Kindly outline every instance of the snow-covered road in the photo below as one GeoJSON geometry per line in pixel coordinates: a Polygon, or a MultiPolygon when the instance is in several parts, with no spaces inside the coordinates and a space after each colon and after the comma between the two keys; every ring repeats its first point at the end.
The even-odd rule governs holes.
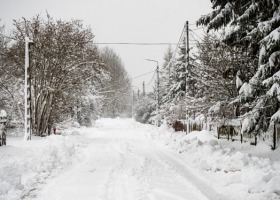
{"type": "MultiPolygon", "coordinates": [[[[224,199],[209,186],[196,174],[181,161],[179,155],[162,146],[153,144],[155,143],[145,135],[157,129],[150,126],[141,125],[130,120],[121,120],[123,119],[111,120],[99,120],[95,128],[89,129],[85,135],[84,135],[88,142],[87,147],[83,149],[84,155],[82,159],[70,168],[59,175],[50,179],[36,191],[35,199],[42,200],[69,200],[73,199],[94,200],[134,200],[138,199],[147,200],[183,200],[224,199]]],[[[25,197],[28,199],[32,197],[25,197]]]]}

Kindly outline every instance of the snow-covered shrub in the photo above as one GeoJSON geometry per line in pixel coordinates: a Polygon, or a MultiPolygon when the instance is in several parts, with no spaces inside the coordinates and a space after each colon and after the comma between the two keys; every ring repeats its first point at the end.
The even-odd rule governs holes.
{"type": "Polygon", "coordinates": [[[148,123],[149,120],[152,116],[153,111],[157,110],[156,109],[156,104],[155,100],[148,97],[144,97],[144,98],[139,99],[134,106],[134,117],[136,121],[143,123],[148,123]]]}

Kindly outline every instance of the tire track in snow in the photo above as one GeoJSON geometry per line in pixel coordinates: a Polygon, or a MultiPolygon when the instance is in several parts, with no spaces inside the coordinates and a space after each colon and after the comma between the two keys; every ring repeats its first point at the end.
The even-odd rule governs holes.
{"type": "Polygon", "coordinates": [[[200,191],[210,200],[224,200],[227,199],[220,194],[219,194],[210,186],[197,176],[195,174],[187,165],[187,164],[182,161],[174,156],[170,153],[166,151],[164,151],[164,153],[158,149],[155,148],[155,153],[158,157],[161,160],[169,166],[174,170],[176,170],[181,177],[187,180],[191,183],[200,191]]]}
{"type": "Polygon", "coordinates": [[[145,194],[148,194],[149,186],[147,182],[144,177],[139,174],[142,165],[138,163],[143,159],[132,152],[132,146],[127,142],[116,145],[114,150],[119,151],[119,164],[112,168],[110,172],[107,180],[104,185],[104,193],[103,191],[99,198],[101,200],[118,200],[145,199],[145,194]]]}

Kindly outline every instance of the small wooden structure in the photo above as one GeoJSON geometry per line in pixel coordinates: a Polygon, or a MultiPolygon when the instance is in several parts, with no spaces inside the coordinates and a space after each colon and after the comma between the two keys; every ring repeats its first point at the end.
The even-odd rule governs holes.
{"type": "Polygon", "coordinates": [[[176,132],[179,131],[186,131],[186,126],[183,120],[176,120],[173,124],[172,122],[172,127],[176,132]]]}
{"type": "Polygon", "coordinates": [[[1,110],[0,113],[0,146],[5,145],[6,145],[6,133],[7,127],[6,129],[7,121],[7,114],[5,110],[1,110]]]}

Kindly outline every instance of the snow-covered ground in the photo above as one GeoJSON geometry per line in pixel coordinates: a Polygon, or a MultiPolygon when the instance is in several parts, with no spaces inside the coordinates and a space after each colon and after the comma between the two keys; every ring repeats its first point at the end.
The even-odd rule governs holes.
{"type": "Polygon", "coordinates": [[[21,138],[7,138],[8,146],[0,148],[0,199],[27,199],[50,200],[92,199],[101,200],[130,200],[134,199],[153,200],[177,200],[227,199],[231,200],[254,199],[280,199],[280,150],[272,151],[263,144],[256,147],[247,145],[241,145],[214,138],[210,133],[205,131],[192,133],[187,135],[183,133],[175,133],[163,126],[159,128],[149,125],[144,125],[136,122],[131,119],[100,119],[93,128],[76,128],[63,131],[61,135],[54,135],[44,138],[33,137],[33,141],[23,142],[21,138]]]}

